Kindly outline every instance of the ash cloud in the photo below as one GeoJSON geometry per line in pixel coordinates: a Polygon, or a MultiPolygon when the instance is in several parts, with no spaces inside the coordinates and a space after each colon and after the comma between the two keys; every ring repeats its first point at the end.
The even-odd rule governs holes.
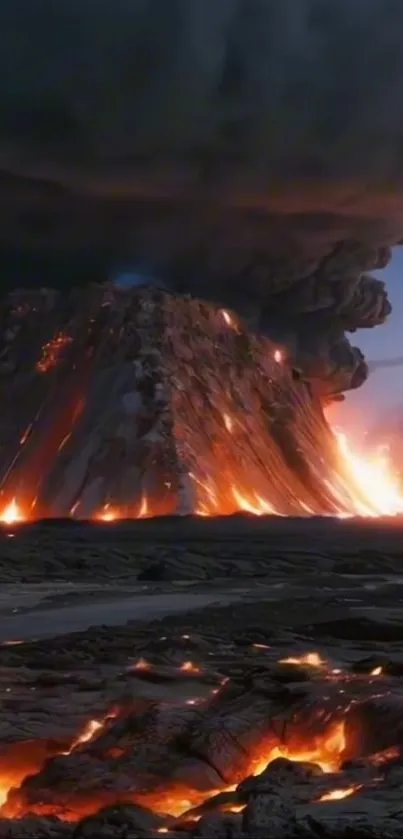
{"type": "Polygon", "coordinates": [[[195,293],[236,309],[256,327],[286,344],[296,364],[332,393],[362,384],[368,372],[361,352],[350,345],[345,333],[382,324],[391,309],[383,283],[370,274],[387,263],[391,246],[403,238],[403,4],[401,0],[143,0],[70,0],[68,4],[45,0],[9,0],[0,6],[0,266],[6,283],[62,285],[104,280],[122,263],[159,277],[174,290],[195,293]]]}

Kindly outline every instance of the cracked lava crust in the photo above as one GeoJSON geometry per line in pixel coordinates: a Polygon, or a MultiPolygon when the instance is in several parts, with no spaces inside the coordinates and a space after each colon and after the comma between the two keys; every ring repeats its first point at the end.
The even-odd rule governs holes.
{"type": "MultiPolygon", "coordinates": [[[[234,658],[230,667],[221,666],[206,653],[206,645],[184,634],[177,642],[177,665],[156,663],[140,657],[126,665],[126,690],[95,719],[87,720],[75,736],[39,739],[2,745],[0,764],[0,836],[149,837],[156,836],[285,837],[348,836],[347,830],[362,825],[363,812],[378,796],[396,793],[402,781],[401,748],[402,664],[375,665],[370,658],[344,670],[312,652],[276,660],[269,644],[251,643],[252,658],[247,668],[234,658]],[[178,658],[191,645],[199,649],[198,661],[178,658]],[[355,810],[344,809],[348,798],[358,802],[359,822],[355,810]],[[327,816],[320,834],[315,831],[324,811],[327,816]]],[[[384,813],[383,828],[374,820],[371,836],[390,837],[389,822],[384,813]]],[[[163,635],[153,646],[161,652],[168,639],[163,635]]],[[[395,825],[402,830],[402,815],[395,825]]]]}

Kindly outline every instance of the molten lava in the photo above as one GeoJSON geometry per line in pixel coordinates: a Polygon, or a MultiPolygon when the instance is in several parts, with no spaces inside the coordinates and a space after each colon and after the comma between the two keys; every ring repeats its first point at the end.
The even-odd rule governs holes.
{"type": "MultiPolygon", "coordinates": [[[[74,822],[103,808],[125,802],[141,805],[163,816],[181,817],[190,822],[199,820],[200,815],[193,810],[221,793],[231,793],[247,778],[261,775],[271,763],[280,759],[317,766],[322,772],[314,775],[322,778],[320,793],[312,791],[312,803],[318,803],[341,800],[359,792],[364,785],[358,781],[346,784],[345,761],[365,753],[365,743],[361,744],[356,716],[352,725],[349,713],[357,700],[350,697],[330,710],[325,701],[295,710],[281,726],[282,733],[278,733],[277,718],[267,721],[267,733],[245,741],[233,766],[230,757],[225,768],[225,781],[220,788],[206,789],[202,770],[200,787],[197,781],[197,758],[193,784],[141,769],[139,778],[130,757],[132,750],[135,759],[137,746],[132,737],[138,711],[115,708],[102,718],[89,720],[80,733],[68,743],[30,742],[8,746],[0,761],[0,817],[18,819],[29,813],[40,816],[56,816],[66,821],[74,822]],[[94,784],[85,777],[82,789],[79,780],[82,766],[89,773],[94,758],[94,784]],[[326,790],[326,776],[341,772],[344,783],[330,785],[326,790]],[[104,764],[109,781],[103,787],[98,770],[104,764]],[[118,782],[123,776],[130,780],[129,786],[118,782]],[[52,758],[59,760],[58,764],[52,764],[52,758]],[[117,780],[116,788],[113,783],[114,774],[117,780]],[[57,788],[52,788],[53,778],[57,788]]],[[[279,663],[316,668],[324,680],[337,673],[342,686],[337,695],[344,696],[346,684],[354,684],[354,674],[334,669],[316,651],[285,659],[279,663]]],[[[393,746],[367,756],[367,766],[380,773],[383,766],[400,757],[400,749],[393,746]]],[[[204,671],[192,661],[185,661],[176,667],[187,678],[204,671]]],[[[218,801],[217,807],[229,812],[241,812],[245,806],[241,797],[240,801],[218,801]]],[[[138,671],[151,672],[155,665],[141,657],[130,667],[138,671]]],[[[207,715],[216,701],[205,697],[196,701],[204,703],[207,715]]],[[[364,781],[366,786],[382,779],[376,774],[364,781]]],[[[365,691],[373,682],[367,677],[366,683],[365,691]]],[[[151,718],[152,739],[156,732],[151,718]]],[[[192,754],[192,739],[188,743],[192,754]]],[[[211,698],[218,692],[212,689],[211,698]]],[[[221,753],[219,736],[217,744],[221,753]]]]}
{"type": "MultiPolygon", "coordinates": [[[[337,446],[338,470],[333,483],[329,484],[329,489],[339,503],[339,511],[334,514],[342,518],[355,515],[365,517],[395,516],[403,513],[403,489],[385,450],[360,455],[349,441],[345,433],[335,430],[334,435],[337,446]]],[[[230,464],[223,462],[220,468],[217,462],[217,473],[203,481],[193,473],[188,473],[196,489],[197,504],[195,510],[196,515],[204,517],[227,515],[243,512],[258,516],[275,515],[284,515],[270,500],[260,495],[254,487],[237,483],[236,475],[231,473],[230,464]]],[[[141,519],[161,514],[153,510],[154,504],[143,494],[137,509],[125,509],[106,503],[93,518],[105,522],[115,522],[125,518],[141,519]]],[[[18,500],[14,497],[0,510],[0,524],[19,524],[33,519],[25,514],[18,500]]],[[[234,435],[239,421],[227,413],[223,413],[223,422],[228,434],[234,435]]],[[[300,515],[309,515],[315,512],[300,500],[300,515]]],[[[69,513],[74,517],[79,506],[79,500],[69,513]]]]}
{"type": "MultiPolygon", "coordinates": [[[[295,733],[287,744],[281,743],[274,738],[267,742],[262,742],[245,761],[243,777],[261,774],[271,762],[279,758],[286,758],[291,761],[316,763],[325,772],[336,772],[340,767],[346,747],[346,738],[344,720],[329,724],[325,731],[307,739],[303,732],[295,733]]],[[[234,777],[234,785],[207,791],[203,791],[175,783],[167,783],[165,788],[158,787],[155,791],[144,792],[131,796],[122,792],[122,800],[131,800],[159,813],[174,816],[179,816],[220,792],[233,790],[241,778],[234,777]]],[[[5,767],[0,769],[0,815],[9,818],[22,818],[26,813],[23,797],[19,797],[18,789],[27,775],[39,773],[44,762],[48,756],[43,746],[39,750],[36,762],[32,752],[32,744],[29,745],[29,758],[24,768],[22,743],[15,747],[19,757],[12,771],[8,769],[10,756],[5,767]],[[12,796],[8,800],[8,794],[13,787],[12,796]]],[[[70,821],[74,821],[99,809],[106,804],[117,803],[119,799],[118,792],[111,797],[107,792],[103,798],[101,791],[96,797],[88,801],[79,796],[67,812],[55,805],[29,805],[30,812],[40,815],[49,815],[53,814],[70,821]]],[[[67,748],[53,753],[68,756],[96,738],[103,730],[107,722],[115,717],[110,713],[103,721],[91,720],[67,748]]],[[[193,665],[182,669],[195,671],[193,665]]]]}
{"type": "Polygon", "coordinates": [[[22,511],[15,498],[13,498],[3,509],[0,513],[0,522],[9,525],[18,524],[23,522],[27,520],[22,511]]]}

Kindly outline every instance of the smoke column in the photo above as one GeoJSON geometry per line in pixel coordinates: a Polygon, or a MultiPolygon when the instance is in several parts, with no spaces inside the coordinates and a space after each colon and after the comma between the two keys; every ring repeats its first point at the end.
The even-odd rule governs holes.
{"type": "Polygon", "coordinates": [[[286,345],[295,363],[331,394],[359,386],[369,373],[362,352],[351,346],[345,333],[382,324],[391,310],[385,287],[370,271],[386,266],[392,246],[403,238],[403,0],[152,0],[69,0],[68,4],[45,0],[3,0],[0,9],[0,155],[1,183],[0,266],[6,282],[13,285],[71,285],[106,279],[123,264],[161,279],[173,291],[189,292],[237,309],[252,325],[286,345]]]}

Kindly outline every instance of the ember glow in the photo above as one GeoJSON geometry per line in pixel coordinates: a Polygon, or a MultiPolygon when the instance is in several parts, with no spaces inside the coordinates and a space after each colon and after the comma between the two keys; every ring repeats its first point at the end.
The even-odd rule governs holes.
{"type": "Polygon", "coordinates": [[[9,525],[18,524],[23,522],[27,520],[22,511],[15,498],[13,498],[10,503],[6,505],[0,513],[0,522],[9,525]]]}
{"type": "MultiPolygon", "coordinates": [[[[347,435],[336,429],[333,433],[335,438],[339,468],[333,484],[329,482],[329,490],[336,502],[335,515],[342,518],[350,516],[370,517],[395,516],[403,513],[403,489],[385,450],[366,453],[359,453],[348,439],[347,435]]],[[[236,475],[231,473],[230,461],[221,465],[216,461],[217,474],[213,473],[210,478],[203,480],[193,473],[188,474],[195,486],[198,500],[194,514],[204,517],[211,517],[242,512],[257,516],[284,515],[271,499],[265,496],[254,487],[237,481],[236,475]]],[[[122,508],[107,502],[93,517],[95,521],[114,522],[124,519],[139,519],[161,514],[160,508],[143,494],[137,508],[122,508]]],[[[34,518],[25,514],[17,497],[13,497],[0,512],[0,524],[20,524],[34,518]]],[[[237,428],[244,433],[238,421],[228,412],[223,412],[223,423],[227,433],[236,438],[237,428]]],[[[296,515],[310,515],[315,511],[301,500],[296,499],[296,515]]],[[[70,511],[70,516],[79,517],[80,500],[70,511]]]]}
{"type": "Polygon", "coordinates": [[[349,797],[357,792],[362,789],[362,785],[352,785],[348,787],[330,790],[329,792],[325,793],[316,800],[319,802],[338,801],[349,797]]]}
{"type": "MultiPolygon", "coordinates": [[[[131,735],[138,711],[116,707],[100,719],[90,719],[69,743],[33,741],[11,745],[5,758],[0,758],[0,818],[20,819],[28,813],[39,816],[56,816],[64,821],[75,822],[104,808],[128,801],[147,808],[162,816],[183,817],[186,822],[195,823],[203,817],[196,809],[222,793],[235,793],[239,784],[247,778],[261,775],[273,761],[282,760],[297,764],[309,764],[309,771],[321,784],[319,790],[312,786],[312,804],[342,800],[383,779],[382,767],[400,755],[400,750],[394,746],[366,756],[367,767],[374,767],[375,774],[362,782],[346,782],[346,762],[365,753],[365,742],[359,738],[359,719],[352,724],[349,714],[355,703],[351,697],[329,711],[325,698],[324,705],[319,697],[316,705],[297,710],[283,721],[279,732],[276,713],[272,722],[268,719],[267,734],[261,732],[239,751],[235,751],[225,767],[225,781],[217,788],[206,789],[203,780],[199,787],[196,773],[192,783],[156,773],[154,780],[151,772],[149,783],[136,785],[136,770],[130,770],[130,750],[138,748],[131,735]],[[73,766],[89,766],[84,758],[85,754],[107,762],[108,777],[133,772],[130,787],[85,783],[80,791],[79,783],[70,784],[68,761],[73,760],[73,766]],[[53,776],[61,786],[60,801],[56,790],[51,789],[53,776]],[[49,763],[53,758],[64,761],[53,767],[49,763]],[[49,789],[49,795],[42,792],[35,798],[35,790],[49,789]],[[340,784],[335,783],[334,774],[340,774],[340,784]],[[129,763],[121,764],[126,754],[129,763]],[[34,798],[30,797],[33,782],[34,798]],[[62,778],[66,771],[66,785],[62,778]]],[[[331,666],[316,651],[282,660],[287,663],[306,664],[322,671],[322,677],[326,679],[331,666]]],[[[243,800],[217,799],[217,808],[223,812],[241,813],[246,806],[243,800]]],[[[189,660],[177,665],[177,670],[190,675],[204,672],[200,666],[189,660]]],[[[217,690],[212,690],[210,695],[180,702],[184,705],[204,704],[207,712],[217,690]]],[[[140,672],[152,671],[155,665],[141,657],[129,667],[140,672]]],[[[346,684],[350,682],[351,673],[339,671],[346,684]]],[[[290,771],[286,766],[279,764],[279,771],[290,771]]],[[[372,683],[367,677],[367,690],[372,683]]],[[[230,680],[223,677],[222,685],[230,680]]]]}
{"type": "Polygon", "coordinates": [[[72,338],[64,333],[60,332],[51,340],[44,345],[42,351],[42,356],[36,366],[37,371],[41,373],[46,373],[57,367],[65,350],[72,342],[72,338]]]}
{"type": "Polygon", "coordinates": [[[326,667],[327,664],[316,651],[311,653],[308,653],[299,657],[292,657],[281,659],[279,663],[284,663],[303,666],[318,667],[326,667]]]}
{"type": "Polygon", "coordinates": [[[335,429],[335,435],[342,460],[347,472],[353,500],[354,513],[365,517],[392,516],[403,513],[403,489],[384,448],[365,455],[360,455],[356,452],[345,434],[335,429]]]}
{"type": "MultiPolygon", "coordinates": [[[[158,791],[142,792],[128,799],[159,813],[178,817],[219,793],[234,790],[237,783],[248,776],[261,774],[271,762],[279,758],[286,758],[291,761],[315,763],[326,773],[333,773],[339,771],[346,745],[344,721],[330,723],[326,731],[306,739],[302,732],[294,735],[287,744],[272,740],[266,743],[262,742],[248,758],[245,756],[244,772],[239,777],[239,772],[234,775],[234,783],[221,789],[203,791],[168,781],[165,788],[158,787],[158,791]]],[[[7,769],[0,770],[0,816],[8,818],[22,818],[26,813],[23,800],[19,795],[18,789],[27,775],[39,773],[47,756],[39,750],[36,761],[30,756],[29,766],[24,770],[21,748],[19,743],[19,760],[16,770],[7,774],[7,769]],[[10,789],[13,794],[9,797],[10,789]]],[[[56,815],[69,821],[75,821],[84,816],[95,812],[107,803],[118,803],[119,797],[117,793],[111,802],[106,793],[104,800],[101,792],[88,802],[80,798],[67,812],[63,805],[29,805],[29,812],[39,815],[56,815]]],[[[74,739],[69,747],[54,753],[68,756],[94,739],[101,733],[108,721],[113,719],[114,715],[110,714],[102,721],[90,720],[81,733],[74,739]]],[[[127,792],[123,794],[123,800],[128,801],[127,792]]],[[[234,808],[231,812],[240,812],[242,808],[234,808]]],[[[332,796],[340,794],[333,791],[332,796]]]]}

